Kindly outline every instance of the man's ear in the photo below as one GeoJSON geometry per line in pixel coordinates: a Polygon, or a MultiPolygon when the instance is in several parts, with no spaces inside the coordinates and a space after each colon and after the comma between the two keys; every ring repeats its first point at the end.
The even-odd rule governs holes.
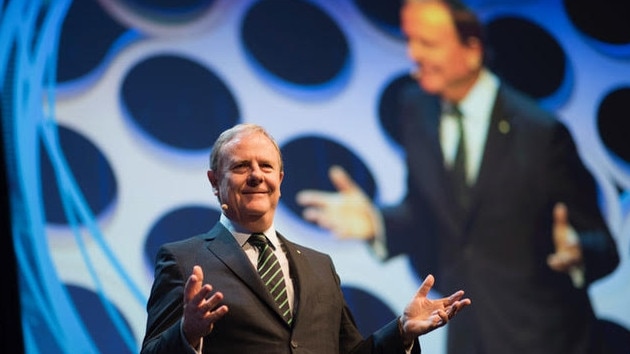
{"type": "Polygon", "coordinates": [[[468,51],[468,63],[473,69],[477,69],[483,66],[483,47],[482,43],[479,38],[473,37],[469,37],[466,42],[466,46],[468,51]]]}
{"type": "Polygon", "coordinates": [[[210,170],[207,171],[207,176],[210,183],[212,187],[214,195],[217,195],[218,197],[218,185],[216,177],[214,173],[214,171],[210,170]]]}

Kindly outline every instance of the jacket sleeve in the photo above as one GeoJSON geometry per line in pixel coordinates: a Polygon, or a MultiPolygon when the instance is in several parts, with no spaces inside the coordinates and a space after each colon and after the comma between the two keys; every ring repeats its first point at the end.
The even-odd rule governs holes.
{"type": "Polygon", "coordinates": [[[186,279],[176,262],[174,256],[164,247],[158,252],[155,273],[155,279],[147,305],[147,325],[145,337],[143,341],[141,354],[176,353],[186,353],[195,354],[194,349],[183,340],[180,329],[183,312],[183,291],[186,279]]]}
{"type": "Polygon", "coordinates": [[[569,221],[578,234],[583,255],[586,284],[589,284],[611,273],[617,266],[619,262],[619,257],[615,243],[600,210],[596,182],[582,162],[569,132],[563,124],[557,122],[549,150],[550,156],[548,170],[553,171],[550,177],[552,182],[553,202],[564,202],[567,206],[569,217],[569,221]]]}

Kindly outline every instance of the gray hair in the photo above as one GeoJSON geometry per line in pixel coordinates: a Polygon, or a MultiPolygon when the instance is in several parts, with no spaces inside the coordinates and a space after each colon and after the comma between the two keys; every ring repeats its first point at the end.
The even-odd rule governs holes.
{"type": "Polygon", "coordinates": [[[220,159],[223,147],[238,136],[246,134],[259,133],[268,138],[273,144],[279,155],[280,171],[283,171],[283,162],[281,150],[273,137],[260,125],[249,123],[240,123],[222,132],[215,142],[212,148],[209,160],[209,166],[212,171],[217,171],[221,168],[220,163],[220,159]]]}

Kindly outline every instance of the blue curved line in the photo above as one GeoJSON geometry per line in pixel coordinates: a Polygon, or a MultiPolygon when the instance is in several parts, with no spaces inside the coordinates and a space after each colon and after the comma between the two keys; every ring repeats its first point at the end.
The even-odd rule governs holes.
{"type": "MultiPolygon", "coordinates": [[[[95,284],[98,296],[104,308],[128,347],[132,353],[135,349],[136,343],[133,336],[125,325],[121,315],[117,312],[112,304],[106,297],[104,288],[90,257],[78,226],[79,222],[77,221],[75,213],[73,213],[71,202],[69,199],[70,196],[62,191],[61,195],[62,203],[68,217],[69,223],[72,227],[74,236],[89,273],[95,284]]],[[[74,187],[68,184],[67,178],[65,179],[64,187],[74,187]]]]}
{"type": "MultiPolygon", "coordinates": [[[[87,227],[95,240],[107,258],[140,304],[144,304],[146,299],[142,292],[128,275],[114,253],[105,241],[103,235],[98,227],[86,201],[64,158],[57,140],[56,126],[53,122],[49,122],[43,126],[44,131],[43,138],[55,169],[58,179],[62,196],[70,198],[73,206],[79,214],[81,220],[87,227]]],[[[69,217],[72,212],[68,207],[65,211],[69,217]]],[[[74,227],[77,225],[70,225],[74,227]]]]}
{"type": "MultiPolygon", "coordinates": [[[[79,228],[83,224],[77,219],[80,218],[87,222],[90,235],[96,240],[102,251],[106,253],[112,262],[119,265],[117,261],[108,246],[103,242],[101,233],[95,225],[94,220],[90,213],[82,194],[78,192],[79,188],[71,173],[69,172],[69,168],[60,150],[57,140],[56,125],[49,121],[48,124],[44,124],[42,137],[53,165],[56,166],[55,171],[59,185],[59,189],[63,207],[78,247],[91,278],[94,282],[96,286],[98,296],[106,311],[131,351],[135,351],[135,340],[122,320],[120,315],[116,312],[111,304],[107,299],[105,293],[102,283],[84,243],[79,228]]],[[[127,279],[126,274],[119,274],[125,279],[127,279]]],[[[132,286],[135,284],[126,284],[132,286]]]]}
{"type": "MultiPolygon", "coordinates": [[[[6,119],[8,129],[4,141],[6,145],[9,179],[11,183],[10,200],[14,214],[12,234],[16,257],[20,269],[19,276],[22,301],[22,324],[25,342],[25,348],[28,353],[51,352],[97,352],[92,338],[88,335],[55,271],[45,239],[42,199],[38,176],[38,137],[46,127],[42,109],[42,95],[45,88],[50,109],[54,108],[55,72],[59,33],[61,25],[71,1],[55,1],[44,4],[40,1],[24,1],[16,0],[0,7],[5,9],[0,26],[0,66],[11,70],[1,70],[0,77],[3,87],[2,97],[11,100],[11,110],[6,119]],[[39,29],[34,25],[40,12],[45,15],[39,29]]],[[[135,342],[129,332],[120,331],[129,347],[134,348],[135,342]]],[[[123,327],[120,320],[110,308],[108,312],[119,330],[123,327]]],[[[74,194],[62,193],[66,202],[66,208],[70,208],[69,198],[77,199],[74,194]]],[[[107,309],[108,304],[101,291],[99,294],[107,309]]],[[[67,191],[68,180],[59,186],[67,191]]],[[[92,275],[98,282],[98,276],[92,275]]]]}
{"type": "MultiPolygon", "coordinates": [[[[56,126],[52,118],[43,121],[41,128],[42,138],[49,154],[58,180],[60,193],[64,208],[77,243],[91,278],[96,285],[97,293],[102,304],[126,344],[132,352],[136,350],[136,341],[130,330],[125,324],[122,317],[108,300],[98,273],[93,264],[83,242],[79,228],[80,223],[76,218],[79,217],[87,227],[92,237],[97,243],[109,262],[115,269],[117,273],[140,304],[144,304],[146,300],[143,294],[127,273],[111,249],[106,243],[102,234],[73,176],[60,148],[56,126]]],[[[50,112],[50,117],[55,117],[54,110],[54,86],[56,82],[56,50],[59,46],[53,45],[54,55],[50,56],[47,73],[48,83],[48,105],[50,112]]],[[[52,41],[44,40],[38,43],[44,45],[52,41]]]]}

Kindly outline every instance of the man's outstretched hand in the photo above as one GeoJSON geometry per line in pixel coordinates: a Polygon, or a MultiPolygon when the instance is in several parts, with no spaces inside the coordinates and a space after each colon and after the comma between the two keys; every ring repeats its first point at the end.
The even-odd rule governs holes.
{"type": "Polygon", "coordinates": [[[460,290],[447,297],[436,299],[429,299],[427,296],[433,285],[435,280],[432,275],[428,275],[423,282],[415,295],[411,301],[406,307],[400,321],[402,334],[405,345],[408,346],[420,335],[425,334],[443,326],[459,312],[463,308],[471,304],[471,300],[467,298],[463,298],[464,291],[460,290]]]}
{"type": "Polygon", "coordinates": [[[582,252],[578,237],[575,231],[568,221],[568,211],[566,206],[562,203],[557,203],[554,208],[553,213],[553,239],[555,247],[555,252],[548,257],[548,265],[555,271],[568,273],[571,269],[582,265],[582,252]]]}
{"type": "Polygon", "coordinates": [[[304,206],[303,218],[331,231],[340,238],[351,238],[368,240],[373,238],[377,232],[375,224],[378,211],[369,198],[359,186],[341,166],[332,166],[329,170],[329,179],[338,192],[328,192],[316,190],[304,190],[297,193],[296,200],[299,205],[304,206]]]}
{"type": "Polygon", "coordinates": [[[212,331],[215,322],[222,318],[228,311],[228,307],[220,304],[223,299],[223,295],[220,291],[210,295],[213,291],[211,284],[203,284],[204,277],[202,269],[198,266],[194,266],[192,273],[187,280],[184,291],[184,311],[182,328],[185,336],[191,346],[195,348],[199,346],[202,337],[208,334],[212,331]]]}

